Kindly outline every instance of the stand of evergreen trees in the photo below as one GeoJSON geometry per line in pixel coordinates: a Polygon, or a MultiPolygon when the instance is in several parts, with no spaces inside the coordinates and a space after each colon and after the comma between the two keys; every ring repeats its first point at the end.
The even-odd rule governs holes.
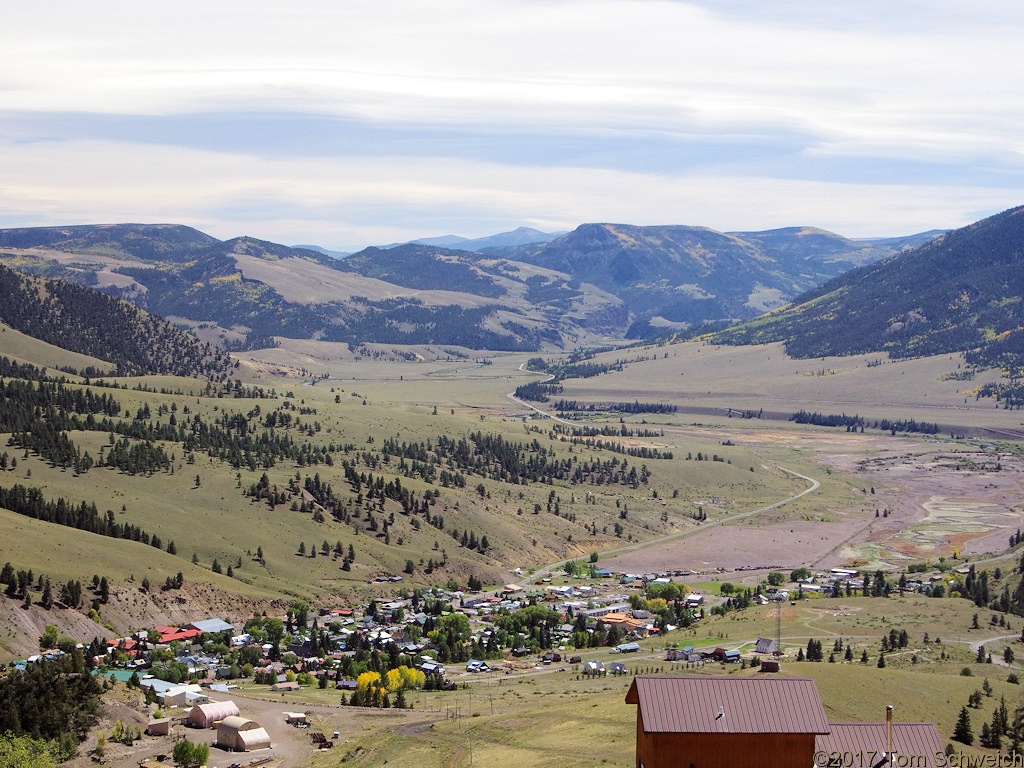
{"type": "Polygon", "coordinates": [[[140,527],[125,523],[117,522],[113,511],[108,509],[105,514],[100,514],[95,503],[82,502],[73,504],[60,497],[55,501],[46,501],[41,489],[16,484],[9,488],[0,487],[0,507],[28,517],[113,538],[118,538],[150,544],[154,538],[140,527]]]}
{"type": "Polygon", "coordinates": [[[63,761],[72,758],[88,731],[97,721],[100,710],[99,698],[102,689],[98,681],[84,669],[81,652],[75,648],[72,653],[50,661],[44,660],[31,664],[23,671],[15,670],[0,680],[0,733],[9,732],[16,737],[24,735],[54,743],[56,753],[63,761]]]}
{"type": "Polygon", "coordinates": [[[224,379],[233,364],[228,355],[171,324],[132,305],[95,290],[59,280],[39,280],[0,266],[0,319],[17,330],[60,347],[108,361],[115,366],[118,375],[166,374],[224,379]]]}

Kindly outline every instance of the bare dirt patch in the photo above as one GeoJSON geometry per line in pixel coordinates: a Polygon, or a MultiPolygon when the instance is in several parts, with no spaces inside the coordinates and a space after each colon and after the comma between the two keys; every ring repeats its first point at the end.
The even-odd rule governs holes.
{"type": "MultiPolygon", "coordinates": [[[[1024,505],[1021,501],[1024,482],[1024,461],[1018,456],[996,453],[990,446],[876,434],[774,429],[737,431],[711,430],[716,438],[786,450],[796,448],[813,456],[820,469],[819,477],[843,478],[857,503],[841,502],[811,519],[798,517],[784,507],[734,525],[717,526],[695,535],[602,560],[610,569],[631,572],[647,572],[689,568],[704,571],[720,568],[727,572],[789,568],[807,564],[822,569],[849,564],[883,568],[956,555],[973,556],[998,553],[1006,548],[1009,537],[1024,526],[1024,505]]],[[[706,428],[668,430],[682,435],[692,430],[708,435],[706,428]]]]}
{"type": "MultiPolygon", "coordinates": [[[[958,551],[966,555],[996,553],[1006,548],[1009,536],[1024,525],[1024,508],[1020,505],[1024,465],[1018,457],[998,455],[970,447],[920,443],[912,451],[887,450],[870,457],[822,453],[821,463],[847,471],[860,478],[875,491],[875,505],[883,508],[883,514],[864,541],[893,555],[919,559],[934,559],[958,551]]],[[[851,542],[852,555],[860,542],[851,542]]]]}
{"type": "Polygon", "coordinates": [[[602,565],[616,571],[641,573],[679,569],[706,570],[720,568],[730,571],[738,569],[790,569],[825,557],[863,527],[863,521],[852,520],[832,523],[805,521],[784,522],[765,526],[756,524],[714,527],[703,533],[602,560],[602,565]]]}

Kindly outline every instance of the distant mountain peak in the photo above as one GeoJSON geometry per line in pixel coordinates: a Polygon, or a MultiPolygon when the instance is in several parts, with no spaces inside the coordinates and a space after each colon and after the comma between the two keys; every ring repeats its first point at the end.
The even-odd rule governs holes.
{"type": "Polygon", "coordinates": [[[452,234],[434,237],[426,237],[400,243],[392,243],[378,247],[385,249],[389,249],[405,245],[424,245],[445,248],[450,248],[467,251],[480,251],[489,248],[526,245],[536,243],[548,243],[564,233],[547,233],[525,226],[520,226],[513,230],[479,238],[469,238],[452,234]]]}

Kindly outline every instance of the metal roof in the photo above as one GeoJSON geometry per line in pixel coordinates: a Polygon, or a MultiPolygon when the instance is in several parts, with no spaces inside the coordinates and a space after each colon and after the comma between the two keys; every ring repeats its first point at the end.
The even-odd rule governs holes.
{"type": "Polygon", "coordinates": [[[804,678],[637,676],[626,697],[626,703],[639,705],[644,731],[650,733],[783,733],[828,734],[830,728],[813,679],[804,678]]]}
{"type": "MultiPolygon", "coordinates": [[[[886,722],[870,723],[831,723],[831,733],[815,737],[815,750],[838,754],[861,753],[865,755],[865,768],[870,768],[866,762],[872,753],[877,753],[871,765],[879,763],[887,747],[886,722]]],[[[943,754],[943,744],[933,723],[916,723],[894,722],[892,726],[893,734],[893,751],[897,756],[895,764],[902,764],[898,755],[913,756],[913,764],[919,768],[935,768],[938,764],[936,756],[943,754]]]]}
{"type": "Polygon", "coordinates": [[[218,633],[222,632],[233,631],[233,625],[217,618],[193,622],[190,626],[204,633],[218,633]]]}

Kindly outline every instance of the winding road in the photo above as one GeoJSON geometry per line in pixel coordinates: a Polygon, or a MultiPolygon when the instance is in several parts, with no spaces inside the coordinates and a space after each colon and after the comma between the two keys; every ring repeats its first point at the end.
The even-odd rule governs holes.
{"type": "MultiPolygon", "coordinates": [[[[601,552],[602,557],[638,550],[670,541],[697,535],[726,523],[744,519],[788,504],[818,489],[821,485],[818,480],[787,468],[779,466],[780,470],[810,483],[808,488],[782,500],[747,512],[731,515],[722,519],[699,524],[694,528],[601,552]]],[[[515,584],[524,588],[538,579],[546,576],[575,558],[566,558],[548,565],[534,571],[515,584]]],[[[553,415],[516,397],[513,393],[507,393],[506,397],[514,402],[561,423],[574,426],[574,422],[553,415]]]]}

